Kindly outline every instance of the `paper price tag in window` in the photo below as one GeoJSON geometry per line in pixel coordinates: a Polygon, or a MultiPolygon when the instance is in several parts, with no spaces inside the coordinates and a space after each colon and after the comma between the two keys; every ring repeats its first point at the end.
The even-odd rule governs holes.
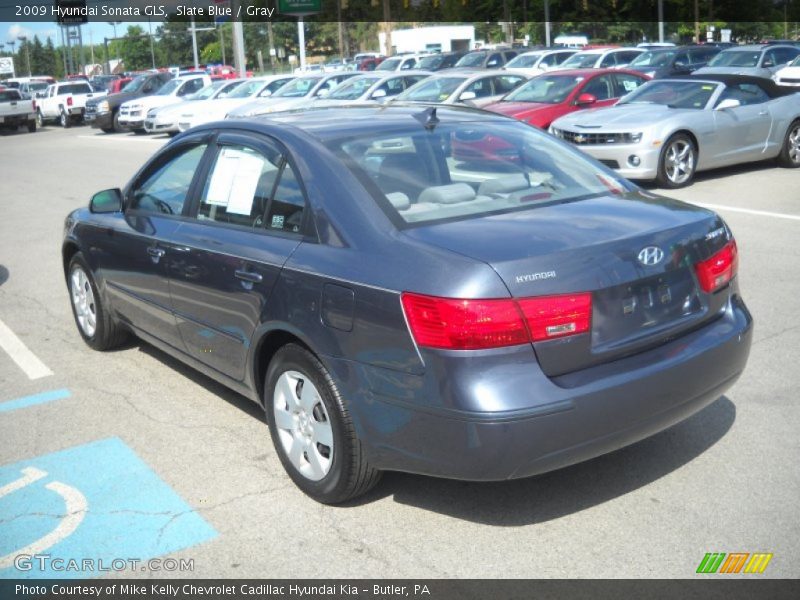
{"type": "Polygon", "coordinates": [[[257,188],[264,164],[263,160],[256,156],[242,154],[240,157],[235,179],[232,183],[226,213],[231,214],[251,215],[255,193],[257,188]]]}

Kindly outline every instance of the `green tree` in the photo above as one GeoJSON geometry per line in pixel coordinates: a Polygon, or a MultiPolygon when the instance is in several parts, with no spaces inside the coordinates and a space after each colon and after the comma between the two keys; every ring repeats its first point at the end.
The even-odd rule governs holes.
{"type": "Polygon", "coordinates": [[[123,39],[118,41],[119,54],[124,62],[126,70],[144,70],[152,67],[150,47],[150,41],[142,28],[137,25],[130,25],[127,29],[126,33],[123,39]]]}

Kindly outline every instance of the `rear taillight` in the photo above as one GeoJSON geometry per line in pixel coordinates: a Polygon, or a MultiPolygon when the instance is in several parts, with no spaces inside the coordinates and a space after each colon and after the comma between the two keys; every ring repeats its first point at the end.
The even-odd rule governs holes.
{"type": "Polygon", "coordinates": [[[522,299],[517,301],[525,317],[532,341],[540,341],[569,335],[573,335],[587,332],[590,328],[592,307],[591,293],[528,298],[522,299]]]}
{"type": "Polygon", "coordinates": [[[72,106],[73,104],[73,98],[70,96],[68,96],[66,100],[67,106],[72,106]]]}
{"type": "Polygon", "coordinates": [[[708,259],[696,264],[695,269],[701,288],[707,293],[712,293],[727,285],[736,274],[738,267],[738,253],[735,241],[731,240],[720,250],[708,259]]]}
{"type": "Polygon", "coordinates": [[[483,299],[479,300],[442,298],[404,292],[401,297],[403,308],[412,334],[418,345],[433,348],[460,350],[495,348],[551,339],[588,332],[590,328],[592,306],[590,293],[518,299],[483,299]]]}

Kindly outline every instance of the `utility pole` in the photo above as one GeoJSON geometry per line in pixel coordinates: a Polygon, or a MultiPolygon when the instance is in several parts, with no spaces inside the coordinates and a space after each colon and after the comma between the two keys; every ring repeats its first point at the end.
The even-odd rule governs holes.
{"type": "Polygon", "coordinates": [[[337,15],[338,33],[338,37],[339,55],[342,60],[342,64],[344,64],[344,58],[345,54],[344,49],[343,30],[342,15],[342,11],[341,0],[337,0],[337,15]]]}
{"type": "Polygon", "coordinates": [[[546,47],[551,47],[551,28],[549,6],[549,0],[544,0],[544,10],[545,32],[545,43],[546,47]]]}
{"type": "MultiPolygon", "coordinates": [[[[243,25],[240,20],[234,19],[232,24],[233,32],[232,40],[233,44],[234,60],[234,66],[240,77],[246,77],[246,67],[244,43],[243,30],[243,25]]],[[[232,14],[238,14],[239,0],[231,0],[232,14]]]]}
{"type": "Polygon", "coordinates": [[[154,51],[154,45],[152,31],[152,22],[150,17],[148,17],[148,25],[150,44],[152,67],[155,71],[156,65],[154,51]]]}
{"type": "Polygon", "coordinates": [[[196,33],[195,21],[193,17],[191,18],[189,31],[191,32],[193,54],[194,68],[197,69],[199,68],[199,62],[197,42],[196,33]]]}
{"type": "Polygon", "coordinates": [[[27,67],[28,73],[28,77],[32,77],[30,58],[30,53],[29,44],[27,43],[28,37],[24,35],[21,35],[16,38],[25,46],[26,54],[27,67]]]}
{"type": "Polygon", "coordinates": [[[223,65],[227,64],[226,60],[225,45],[224,35],[222,25],[220,22],[218,26],[220,42],[220,46],[222,58],[222,63],[223,65]]]}
{"type": "Polygon", "coordinates": [[[274,75],[276,68],[275,69],[276,56],[277,52],[276,52],[273,35],[273,31],[272,22],[268,20],[267,27],[269,48],[270,60],[271,69],[274,75]]]}
{"type": "Polygon", "coordinates": [[[300,66],[301,71],[305,70],[306,63],[305,42],[305,35],[304,18],[303,16],[299,16],[297,21],[298,33],[299,52],[300,66]]]}
{"type": "Polygon", "coordinates": [[[659,42],[664,42],[664,21],[663,0],[658,0],[658,28],[659,42]]]}
{"type": "Polygon", "coordinates": [[[384,23],[383,23],[385,35],[386,52],[386,56],[393,56],[391,35],[392,29],[389,0],[383,0],[383,15],[384,23]]]}
{"type": "Polygon", "coordinates": [[[695,32],[695,43],[700,43],[700,35],[699,12],[699,0],[694,0],[694,5],[695,29],[694,34],[695,32]]]}

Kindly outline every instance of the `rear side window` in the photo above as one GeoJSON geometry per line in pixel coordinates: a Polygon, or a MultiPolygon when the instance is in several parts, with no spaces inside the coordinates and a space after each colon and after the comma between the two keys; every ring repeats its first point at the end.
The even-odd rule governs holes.
{"type": "Polygon", "coordinates": [[[181,215],[198,165],[208,145],[202,144],[185,150],[145,176],[132,191],[131,202],[131,209],[140,211],[174,215],[181,215]]]}
{"type": "Polygon", "coordinates": [[[640,86],[647,81],[643,78],[637,77],[633,75],[622,73],[618,73],[613,75],[616,81],[618,90],[616,96],[622,96],[635,90],[640,86]]]}
{"type": "Polygon", "coordinates": [[[269,206],[266,222],[266,229],[273,231],[281,231],[295,233],[300,233],[305,205],[304,196],[293,170],[289,164],[285,163],[273,198],[269,206]]]}
{"type": "Polygon", "coordinates": [[[588,82],[581,91],[581,93],[588,94],[592,94],[598,101],[605,100],[615,97],[611,77],[608,75],[602,75],[595,78],[588,82]]]}

